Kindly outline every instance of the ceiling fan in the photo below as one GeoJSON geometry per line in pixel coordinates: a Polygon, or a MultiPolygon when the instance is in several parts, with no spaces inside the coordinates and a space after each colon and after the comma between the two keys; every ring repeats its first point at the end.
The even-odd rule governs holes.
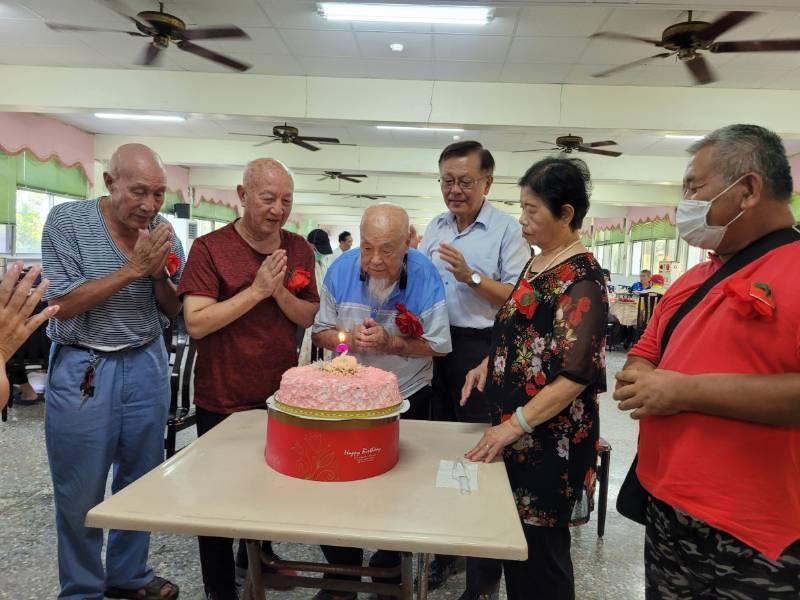
{"type": "Polygon", "coordinates": [[[134,15],[121,0],[107,0],[103,3],[118,14],[130,20],[139,31],[118,30],[49,22],[45,24],[54,31],[73,31],[121,33],[136,37],[151,38],[137,63],[146,66],[155,66],[163,51],[173,43],[182,50],[238,71],[247,71],[251,66],[196,44],[194,40],[229,39],[249,39],[248,35],[238,27],[230,25],[188,29],[184,20],[165,12],[163,3],[159,3],[160,11],[143,11],[134,15]]]}
{"type": "Polygon", "coordinates": [[[718,37],[758,13],[750,11],[736,11],[728,12],[712,23],[692,20],[693,11],[688,11],[688,21],[674,24],[664,30],[660,40],[613,32],[599,32],[590,37],[629,41],[637,41],[651,44],[666,51],[625,64],[594,74],[594,77],[605,77],[635,66],[641,65],[655,59],[675,56],[686,65],[696,83],[707,84],[717,80],[701,51],[713,53],[752,52],[780,52],[800,50],[800,39],[776,39],[718,42],[713,41],[718,37]]]}
{"type": "Polygon", "coordinates": [[[515,153],[544,151],[551,151],[558,150],[564,153],[569,154],[575,151],[614,157],[621,156],[621,152],[600,149],[598,147],[616,145],[615,141],[609,140],[587,143],[585,145],[582,137],[570,134],[565,136],[558,136],[554,142],[539,141],[539,143],[556,146],[553,148],[548,148],[512,151],[515,153]]]}
{"type": "Polygon", "coordinates": [[[311,151],[317,151],[321,149],[307,142],[314,142],[320,144],[340,144],[340,140],[336,138],[303,136],[299,135],[299,129],[286,123],[282,126],[274,126],[272,135],[232,132],[231,135],[239,135],[272,138],[255,145],[256,147],[266,145],[280,140],[283,144],[291,143],[311,151]]]}
{"type": "Polygon", "coordinates": [[[320,181],[329,180],[337,180],[335,179],[343,180],[355,183],[361,183],[363,179],[369,177],[365,174],[360,174],[346,173],[335,171],[324,171],[324,176],[317,180],[320,181]]]}

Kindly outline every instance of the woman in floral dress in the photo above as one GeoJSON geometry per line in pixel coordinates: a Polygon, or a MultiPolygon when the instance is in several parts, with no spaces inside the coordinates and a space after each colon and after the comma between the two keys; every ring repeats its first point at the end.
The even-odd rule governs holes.
{"type": "Polygon", "coordinates": [[[467,375],[461,402],[474,387],[484,390],[493,408],[493,427],[487,430],[477,445],[465,455],[471,460],[489,462],[502,453],[528,544],[528,561],[505,561],[504,566],[509,600],[570,600],[575,598],[569,526],[587,521],[594,489],[599,428],[598,394],[605,391],[604,345],[608,303],[601,267],[580,241],[578,232],[589,207],[589,172],[582,160],[550,157],[534,164],[520,180],[523,236],[542,251],[528,263],[508,300],[496,315],[490,356],[467,375]]]}

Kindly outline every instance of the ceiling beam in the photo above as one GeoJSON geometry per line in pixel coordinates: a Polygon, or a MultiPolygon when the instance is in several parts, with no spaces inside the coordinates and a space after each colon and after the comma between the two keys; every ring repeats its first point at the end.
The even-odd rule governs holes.
{"type": "MultiPolygon", "coordinates": [[[[402,179],[398,186],[407,185],[409,176],[426,179],[436,195],[437,163],[439,150],[416,148],[329,146],[318,152],[311,152],[290,144],[272,144],[267,147],[254,147],[251,142],[186,138],[106,135],[96,135],[95,140],[95,158],[107,161],[116,148],[123,144],[134,142],[146,144],[155,150],[167,164],[190,166],[195,177],[203,174],[194,185],[209,187],[230,188],[239,183],[243,168],[250,160],[267,156],[281,160],[299,174],[319,173],[318,179],[324,170],[336,170],[371,174],[370,179],[361,184],[347,184],[366,191],[375,177],[387,178],[394,177],[402,179]]],[[[616,158],[578,154],[588,164],[594,181],[625,182],[648,184],[679,184],[686,164],[684,157],[659,157],[626,155],[616,158]]],[[[495,180],[515,183],[533,162],[543,157],[544,153],[516,153],[493,151],[496,163],[495,180]]],[[[331,181],[316,183],[316,189],[329,192],[331,181]]],[[[425,195],[415,187],[408,195],[425,195]]]]}
{"type": "Polygon", "coordinates": [[[42,112],[103,109],[161,111],[183,113],[361,121],[365,122],[432,123],[485,126],[626,128],[659,131],[705,131],[736,122],[756,122],[784,134],[800,133],[796,112],[800,91],[723,89],[703,87],[635,87],[412,81],[158,71],[93,69],[0,65],[0,79],[3,83],[0,110],[42,112]]]}

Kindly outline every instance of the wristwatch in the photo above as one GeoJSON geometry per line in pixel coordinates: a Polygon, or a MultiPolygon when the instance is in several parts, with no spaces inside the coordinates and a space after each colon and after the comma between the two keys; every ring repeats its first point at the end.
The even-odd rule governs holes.
{"type": "Polygon", "coordinates": [[[471,274],[469,282],[467,282],[469,286],[474,288],[475,287],[479,286],[482,280],[480,273],[479,273],[475,271],[471,274]]]}

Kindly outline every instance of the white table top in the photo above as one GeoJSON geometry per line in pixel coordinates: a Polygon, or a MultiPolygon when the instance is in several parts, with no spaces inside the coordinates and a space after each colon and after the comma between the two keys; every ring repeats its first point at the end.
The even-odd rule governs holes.
{"type": "Polygon", "coordinates": [[[478,490],[466,495],[455,489],[434,487],[440,459],[455,460],[478,441],[483,425],[413,421],[401,421],[400,459],[396,467],[381,476],[354,482],[322,482],[306,481],[279,474],[264,462],[266,412],[256,410],[234,415],[151,472],[91,510],[86,518],[88,526],[197,535],[211,535],[314,544],[330,544],[391,550],[522,560],[527,557],[527,546],[502,461],[479,466],[478,490]]]}

